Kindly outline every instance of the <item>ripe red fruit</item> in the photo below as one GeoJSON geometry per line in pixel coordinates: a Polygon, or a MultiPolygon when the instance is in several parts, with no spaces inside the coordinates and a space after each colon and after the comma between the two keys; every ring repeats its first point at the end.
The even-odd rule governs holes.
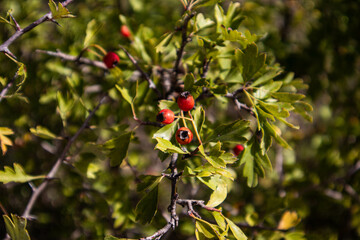
{"type": "Polygon", "coordinates": [[[115,67],[120,60],[119,56],[115,53],[113,52],[109,52],[104,56],[103,61],[107,67],[108,68],[110,69],[115,67]]]}
{"type": "Polygon", "coordinates": [[[120,29],[120,33],[126,38],[129,38],[131,35],[131,33],[129,29],[126,25],[122,25],[120,29]]]}
{"type": "Polygon", "coordinates": [[[192,95],[187,91],[181,93],[177,100],[178,107],[182,110],[184,111],[188,111],[192,109],[193,109],[195,102],[194,104],[194,99],[192,95]]]}
{"type": "Polygon", "coordinates": [[[240,144],[236,145],[233,149],[234,154],[237,156],[244,150],[244,146],[240,144]]]}
{"type": "Polygon", "coordinates": [[[185,127],[182,127],[178,129],[176,133],[176,138],[177,142],[183,145],[189,144],[192,140],[193,138],[193,134],[189,129],[185,127]]]}
{"type": "Polygon", "coordinates": [[[175,118],[173,111],[172,111],[168,109],[164,109],[162,110],[157,114],[156,119],[157,121],[162,123],[163,124],[169,124],[173,122],[174,120],[174,116],[175,118]]]}

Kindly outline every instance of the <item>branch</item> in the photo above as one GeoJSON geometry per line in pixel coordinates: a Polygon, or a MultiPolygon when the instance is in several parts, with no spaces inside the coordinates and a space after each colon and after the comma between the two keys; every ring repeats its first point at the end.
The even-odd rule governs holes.
{"type": "MultiPolygon", "coordinates": [[[[0,52],[3,52],[10,55],[16,59],[16,57],[11,52],[8,47],[17,39],[27,32],[31,30],[44,22],[52,19],[52,15],[51,12],[48,12],[48,13],[41,17],[41,18],[30,24],[26,27],[22,29],[20,27],[16,21],[14,21],[16,26],[17,31],[7,40],[2,44],[0,46],[0,52]]],[[[61,4],[65,7],[73,1],[74,0],[67,0],[61,3],[61,4]]]]}
{"type": "Polygon", "coordinates": [[[184,54],[184,50],[187,43],[191,41],[191,40],[187,34],[188,24],[188,23],[191,19],[191,18],[195,16],[195,12],[192,12],[192,13],[186,16],[184,20],[182,28],[181,27],[182,33],[182,42],[180,47],[181,48],[177,50],[177,58],[173,68],[173,84],[172,82],[173,87],[176,85],[177,79],[179,72],[179,66],[184,54]]]}
{"type": "Polygon", "coordinates": [[[29,218],[30,214],[31,211],[38,198],[47,186],[49,182],[49,180],[53,178],[59,169],[69,150],[72,145],[82,132],[88,125],[91,119],[95,114],[95,113],[99,108],[105,101],[107,97],[106,95],[101,98],[101,99],[96,107],[91,111],[86,119],[82,125],[78,130],[71,138],[68,142],[60,155],[50,171],[47,175],[45,180],[35,189],[32,194],[22,215],[25,218],[29,218]]]}
{"type": "Polygon", "coordinates": [[[41,53],[60,58],[67,61],[71,61],[76,63],[89,65],[97,67],[102,69],[107,70],[107,68],[103,62],[101,61],[97,61],[91,60],[87,58],[75,56],[67,54],[64,53],[58,50],[56,52],[43,50],[36,50],[37,53],[41,53]]]}
{"type": "Polygon", "coordinates": [[[153,89],[157,94],[159,98],[161,98],[161,94],[159,90],[157,89],[155,84],[154,83],[150,78],[146,72],[140,67],[137,61],[124,47],[120,46],[119,46],[125,53],[130,60],[137,69],[137,70],[141,72],[142,76],[147,80],[149,84],[149,88],[153,89]]]}
{"type": "Polygon", "coordinates": [[[188,214],[191,216],[193,213],[197,218],[201,218],[201,217],[193,208],[194,205],[200,206],[200,207],[209,211],[212,211],[221,212],[221,210],[211,207],[205,205],[203,200],[199,200],[183,199],[178,199],[176,203],[184,207],[187,206],[188,210],[188,214]]]}
{"type": "Polygon", "coordinates": [[[246,223],[237,223],[236,225],[242,228],[247,228],[257,230],[265,230],[272,231],[287,232],[291,230],[291,228],[289,229],[280,229],[272,227],[268,227],[260,225],[257,225],[251,226],[246,223]]]}
{"type": "Polygon", "coordinates": [[[151,240],[157,238],[159,239],[161,237],[165,234],[171,229],[172,225],[173,224],[169,223],[167,224],[162,228],[156,232],[152,235],[148,237],[142,238],[139,239],[141,240],[151,240]]]}
{"type": "Polygon", "coordinates": [[[2,90],[0,94],[0,103],[2,100],[6,95],[8,91],[12,86],[14,82],[18,75],[18,72],[16,72],[14,76],[7,84],[2,90]]]}

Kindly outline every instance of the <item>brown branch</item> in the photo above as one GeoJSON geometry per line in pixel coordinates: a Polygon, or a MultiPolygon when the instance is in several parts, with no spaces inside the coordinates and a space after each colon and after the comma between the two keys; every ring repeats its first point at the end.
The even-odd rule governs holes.
{"type": "Polygon", "coordinates": [[[105,101],[107,97],[105,94],[100,100],[98,104],[89,114],[82,125],[78,130],[70,139],[64,148],[61,154],[58,158],[50,171],[47,175],[45,180],[35,189],[32,194],[22,215],[25,218],[29,218],[32,209],[38,198],[47,186],[49,182],[49,180],[53,178],[59,169],[69,150],[72,145],[82,132],[88,125],[91,119],[95,114],[95,113],[99,108],[105,101]]]}
{"type": "Polygon", "coordinates": [[[191,217],[191,214],[194,214],[197,218],[201,218],[201,217],[193,208],[193,206],[200,206],[200,207],[209,211],[213,211],[220,212],[222,211],[218,209],[212,207],[206,206],[203,200],[199,200],[183,199],[178,199],[176,203],[184,207],[186,206],[188,209],[188,213],[191,217]]]}
{"type": "Polygon", "coordinates": [[[156,238],[158,239],[168,232],[171,229],[172,225],[173,224],[169,223],[167,224],[162,228],[156,232],[152,235],[148,237],[142,238],[139,239],[141,240],[151,240],[156,238]]]}
{"type": "MultiPolygon", "coordinates": [[[[15,55],[9,50],[9,46],[17,39],[27,32],[31,30],[44,22],[52,19],[52,15],[51,12],[49,12],[34,22],[30,24],[26,27],[22,29],[20,27],[18,23],[13,19],[17,30],[13,35],[2,44],[0,46],[0,52],[3,52],[10,55],[16,59],[15,55]]],[[[74,0],[67,0],[61,3],[64,7],[71,3],[74,0]]]]}
{"type": "Polygon", "coordinates": [[[176,85],[179,72],[179,66],[184,54],[184,50],[187,43],[191,41],[191,39],[187,34],[188,24],[192,17],[193,18],[195,16],[195,12],[193,12],[191,13],[185,17],[183,24],[181,28],[182,32],[182,40],[181,44],[180,49],[177,50],[177,58],[174,65],[173,70],[173,76],[172,87],[174,88],[176,85]]]}
{"type": "Polygon", "coordinates": [[[137,70],[141,72],[142,76],[147,80],[149,84],[149,88],[153,89],[155,91],[159,98],[162,96],[160,92],[156,87],[156,86],[149,76],[140,66],[137,61],[124,47],[120,46],[119,46],[125,53],[129,59],[137,69],[137,70]]]}
{"type": "Polygon", "coordinates": [[[176,213],[176,207],[178,199],[178,194],[176,191],[176,185],[178,180],[182,174],[177,172],[176,162],[177,162],[178,155],[179,154],[175,153],[171,156],[171,159],[168,168],[169,169],[171,170],[171,174],[162,174],[166,177],[171,180],[171,195],[170,204],[168,207],[168,211],[170,214],[170,221],[162,228],[149,237],[141,238],[139,239],[142,240],[151,240],[155,238],[159,239],[161,237],[165,234],[171,229],[175,229],[178,225],[179,218],[178,217],[176,213]]]}
{"type": "Polygon", "coordinates": [[[246,223],[237,223],[236,225],[240,227],[241,228],[247,228],[255,230],[265,230],[272,231],[287,232],[291,230],[291,228],[289,229],[280,229],[272,227],[268,227],[260,225],[257,225],[251,226],[246,223]]]}
{"type": "Polygon", "coordinates": [[[97,61],[91,60],[87,58],[75,56],[67,54],[64,53],[58,50],[56,52],[43,50],[36,50],[37,53],[41,53],[56,57],[60,57],[59,58],[67,61],[71,61],[76,63],[89,65],[97,67],[102,69],[107,70],[107,68],[103,62],[101,61],[97,61]]]}
{"type": "Polygon", "coordinates": [[[210,63],[212,59],[212,57],[210,57],[207,61],[206,57],[204,60],[204,64],[202,69],[201,78],[206,78],[206,76],[208,72],[210,63]]]}

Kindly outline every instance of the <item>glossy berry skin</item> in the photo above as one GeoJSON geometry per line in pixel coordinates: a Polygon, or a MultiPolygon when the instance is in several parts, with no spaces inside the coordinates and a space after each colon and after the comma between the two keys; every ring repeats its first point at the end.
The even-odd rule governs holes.
{"type": "Polygon", "coordinates": [[[174,120],[174,116],[175,118],[173,111],[172,111],[168,109],[164,109],[162,110],[157,114],[156,119],[157,121],[162,123],[163,124],[169,124],[173,122],[174,120]]]}
{"type": "Polygon", "coordinates": [[[129,29],[126,25],[122,25],[120,29],[120,33],[126,38],[130,38],[131,34],[129,29]]]}
{"type": "Polygon", "coordinates": [[[234,154],[237,156],[244,150],[244,146],[240,144],[236,145],[233,149],[234,154]]]}
{"type": "Polygon", "coordinates": [[[104,56],[103,61],[108,69],[114,68],[120,60],[119,56],[115,53],[113,52],[109,52],[104,56]]]}
{"type": "Polygon", "coordinates": [[[195,103],[194,100],[193,96],[187,91],[181,93],[177,100],[178,107],[182,110],[184,111],[188,111],[192,109],[193,109],[195,103]]]}
{"type": "Polygon", "coordinates": [[[193,134],[189,129],[185,127],[182,127],[178,129],[176,133],[176,138],[177,142],[183,145],[189,144],[192,140],[193,138],[193,134]]]}

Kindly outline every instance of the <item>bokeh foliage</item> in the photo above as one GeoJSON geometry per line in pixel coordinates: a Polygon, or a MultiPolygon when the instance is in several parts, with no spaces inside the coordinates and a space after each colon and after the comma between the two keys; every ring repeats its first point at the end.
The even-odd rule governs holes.
{"type": "MultiPolygon", "coordinates": [[[[207,6],[197,9],[198,13],[191,23],[192,40],[186,47],[181,78],[184,83],[184,88],[199,98],[193,114],[206,148],[190,161],[180,162],[178,168],[184,171],[184,177],[178,187],[179,195],[197,199],[211,200],[214,207],[226,196],[226,201],[221,204],[224,216],[204,210],[200,212],[205,220],[211,219],[210,223],[197,220],[195,225],[182,209],[179,228],[168,237],[172,239],[193,239],[195,229],[208,238],[215,235],[210,224],[229,227],[235,237],[237,232],[232,222],[246,224],[242,229],[250,239],[357,239],[360,234],[359,173],[360,137],[359,110],[360,95],[359,80],[359,4],[339,0],[267,1],[240,1],[241,7],[224,0],[219,7],[207,6]],[[235,113],[236,106],[225,95],[233,92],[243,86],[250,87],[237,96],[240,102],[255,108],[255,116],[246,112],[235,113]],[[245,150],[235,165],[222,172],[221,168],[235,161],[230,153],[235,143],[245,143],[245,150]],[[206,78],[201,77],[204,61],[213,57],[206,78]],[[311,120],[309,101],[314,106],[313,123],[306,123],[303,118],[311,120]],[[249,120],[254,124],[246,125],[239,118],[249,120]],[[288,111],[300,112],[289,117],[288,111]],[[273,231],[276,227],[290,231],[273,231]],[[299,124],[300,130],[290,129],[299,124]],[[308,96],[304,103],[302,93],[308,96]],[[254,134],[245,133],[250,128],[254,134]],[[298,77],[304,79],[308,87],[298,77]]],[[[76,18],[57,20],[61,27],[49,22],[40,25],[20,38],[11,46],[11,50],[26,67],[27,78],[15,96],[1,101],[0,116],[1,136],[11,140],[13,146],[7,145],[7,152],[0,160],[1,169],[7,166],[17,169],[23,179],[40,178],[49,171],[66,139],[78,130],[89,110],[95,107],[102,92],[109,92],[110,102],[101,106],[88,127],[70,150],[71,160],[63,165],[56,179],[52,180],[33,210],[36,220],[26,222],[32,239],[102,239],[107,235],[135,238],[152,234],[166,223],[161,215],[167,211],[171,185],[160,174],[169,164],[164,160],[167,153],[182,150],[173,150],[174,142],[169,133],[179,122],[158,133],[156,128],[142,126],[134,131],[131,103],[135,107],[138,119],[152,121],[159,108],[155,93],[149,89],[146,81],[136,82],[135,68],[120,49],[119,44],[127,48],[159,85],[166,72],[160,68],[172,69],[182,36],[174,30],[182,25],[183,7],[179,0],[157,1],[134,0],[124,1],[84,1],[73,2],[68,8],[76,18]],[[99,44],[108,51],[116,51],[120,56],[119,71],[106,71],[93,67],[82,66],[38,53],[36,49],[60,51],[77,56],[83,48],[93,43],[99,44]],[[132,42],[118,34],[121,24],[127,24],[135,37],[132,42]],[[158,202],[157,208],[146,208],[147,202],[158,202]],[[154,140],[158,136],[169,139],[172,143],[154,140]],[[128,149],[126,161],[118,157],[128,149]]],[[[10,9],[22,27],[27,25],[49,11],[47,3],[36,1],[3,1],[0,7],[1,17],[10,9]]],[[[9,213],[21,214],[31,194],[31,188],[28,184],[11,183],[0,186],[0,202],[9,213]]],[[[0,77],[3,87],[20,67],[1,53],[0,77]]],[[[5,24],[0,24],[0,44],[11,36],[13,29],[5,24]]],[[[160,101],[160,108],[174,108],[174,102],[160,101]]],[[[5,223],[0,221],[0,237],[5,237],[5,223]]],[[[84,57],[100,60],[96,55],[89,52],[84,57]]],[[[189,149],[193,150],[198,145],[192,144],[189,149]]],[[[34,179],[35,185],[43,181],[34,179]]]]}

